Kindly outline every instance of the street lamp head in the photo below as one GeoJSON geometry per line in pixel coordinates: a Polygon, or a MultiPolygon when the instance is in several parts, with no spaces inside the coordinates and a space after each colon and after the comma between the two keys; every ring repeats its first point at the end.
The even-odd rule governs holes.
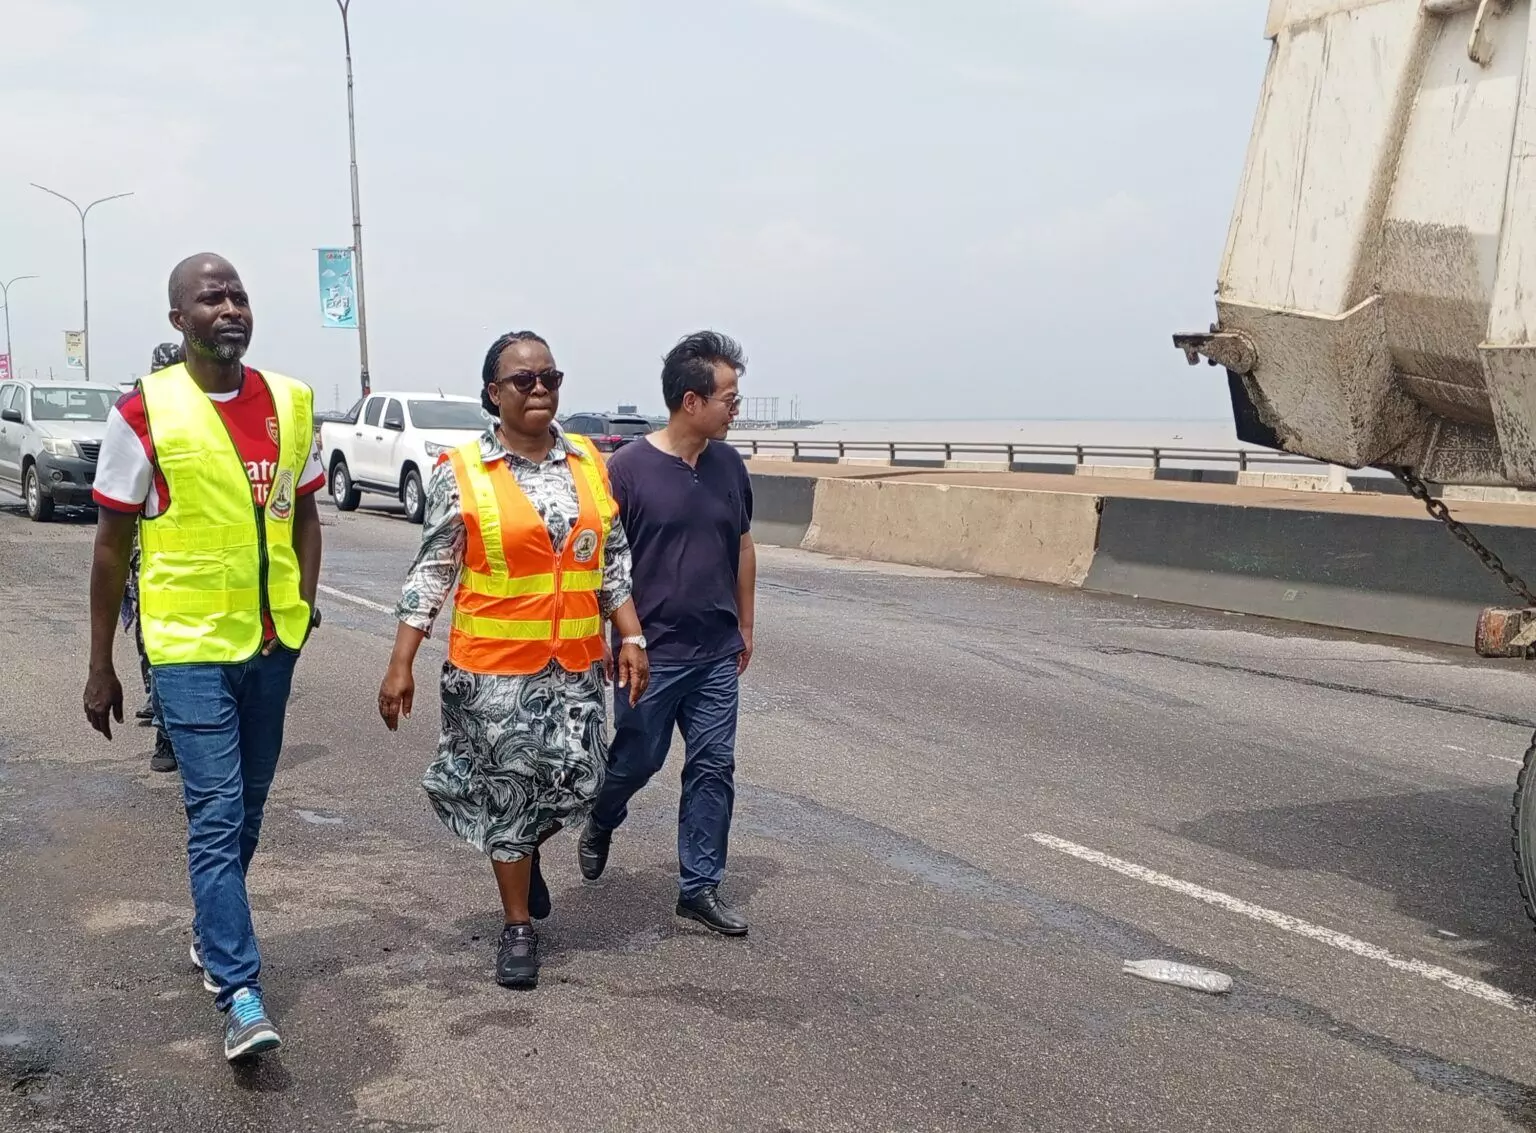
{"type": "Polygon", "coordinates": [[[29,183],[34,187],[69,203],[81,216],[83,222],[85,215],[98,204],[134,195],[133,192],[121,193],[98,199],[91,202],[82,208],[75,200],[57,191],[36,183],[29,183]]]}

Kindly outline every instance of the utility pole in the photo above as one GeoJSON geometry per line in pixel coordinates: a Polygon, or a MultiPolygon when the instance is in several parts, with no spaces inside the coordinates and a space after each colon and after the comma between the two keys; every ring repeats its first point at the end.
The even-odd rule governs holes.
{"type": "Polygon", "coordinates": [[[14,356],[11,339],[10,312],[8,295],[10,286],[19,281],[40,278],[35,275],[23,275],[4,282],[0,282],[0,306],[4,306],[5,318],[6,353],[8,364],[8,374],[13,377],[19,377],[19,372],[14,356]]]}
{"type": "Polygon", "coordinates": [[[337,0],[342,20],[344,39],[346,72],[354,265],[357,311],[357,322],[360,362],[360,383],[363,396],[368,396],[371,387],[368,355],[362,234],[355,125],[354,81],[350,42],[349,11],[351,0],[337,0]]]}
{"type": "Polygon", "coordinates": [[[82,331],[84,338],[84,374],[86,382],[90,380],[90,367],[91,337],[89,329],[88,262],[86,231],[86,218],[91,209],[97,205],[109,201],[132,196],[132,192],[117,194],[92,201],[82,209],[78,203],[63,194],[33,182],[33,186],[70,204],[79,214],[81,226],[83,326],[82,331]]]}

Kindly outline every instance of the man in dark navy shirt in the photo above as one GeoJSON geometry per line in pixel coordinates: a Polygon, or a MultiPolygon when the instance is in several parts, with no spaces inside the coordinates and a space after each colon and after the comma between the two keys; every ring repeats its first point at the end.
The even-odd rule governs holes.
{"type": "Polygon", "coordinates": [[[636,706],[616,696],[615,729],[605,782],[577,848],[584,877],[597,880],[606,865],[613,831],[626,819],[628,801],[664,765],[675,728],[681,729],[685,743],[678,845],[680,888],[676,912],[725,935],[745,935],[748,922],[717,893],[724,875],[734,795],[734,751],[739,701],[739,678],[751,661],[756,563],[751,534],[752,496],[750,478],[740,455],[723,440],[739,408],[738,384],[746,365],[739,344],[716,332],[700,332],[682,339],[665,358],[661,385],[670,416],[666,427],[619,450],[609,461],[610,479],[633,555],[633,592],[644,636],[635,641],[650,654],[651,684],[636,706]]]}

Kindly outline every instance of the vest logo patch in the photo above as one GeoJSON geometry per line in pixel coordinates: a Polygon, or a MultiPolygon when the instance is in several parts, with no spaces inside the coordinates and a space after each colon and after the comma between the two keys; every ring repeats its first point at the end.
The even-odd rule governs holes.
{"type": "Polygon", "coordinates": [[[277,417],[273,416],[266,419],[266,430],[269,437],[274,444],[280,444],[279,433],[279,423],[277,417]]]}
{"type": "Polygon", "coordinates": [[[284,469],[279,475],[273,487],[268,506],[269,513],[273,519],[280,521],[288,521],[292,516],[294,500],[294,475],[291,469],[284,469]]]}
{"type": "Polygon", "coordinates": [[[580,563],[586,563],[591,561],[596,553],[598,542],[598,537],[595,531],[588,529],[579,533],[573,548],[573,558],[580,563]]]}

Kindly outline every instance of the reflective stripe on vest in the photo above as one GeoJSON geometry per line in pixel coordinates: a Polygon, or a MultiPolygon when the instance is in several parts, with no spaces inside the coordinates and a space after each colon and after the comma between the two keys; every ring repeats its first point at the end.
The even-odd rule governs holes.
{"type": "Polygon", "coordinates": [[[572,452],[567,458],[579,503],[579,515],[558,555],[551,544],[545,522],[522,491],[504,458],[487,464],[480,456],[479,441],[455,449],[447,457],[458,483],[466,532],[465,560],[456,594],[449,657],[456,666],[478,673],[528,674],[540,671],[553,659],[570,671],[582,671],[602,658],[602,625],[598,597],[602,585],[606,543],[617,511],[600,457],[587,439],[567,434],[572,452]]]}
{"type": "Polygon", "coordinates": [[[312,396],[307,386],[277,374],[260,375],[272,397],[278,428],[279,456],[266,509],[257,509],[245,465],[216,407],[180,364],[149,375],[140,382],[157,467],[168,488],[169,504],[159,516],[140,521],[139,611],[146,655],[152,664],[233,663],[249,659],[263,647],[263,602],[280,642],[296,650],[308,634],[310,611],[298,592],[299,569],[291,538],[298,485],[313,442],[312,396]]]}

